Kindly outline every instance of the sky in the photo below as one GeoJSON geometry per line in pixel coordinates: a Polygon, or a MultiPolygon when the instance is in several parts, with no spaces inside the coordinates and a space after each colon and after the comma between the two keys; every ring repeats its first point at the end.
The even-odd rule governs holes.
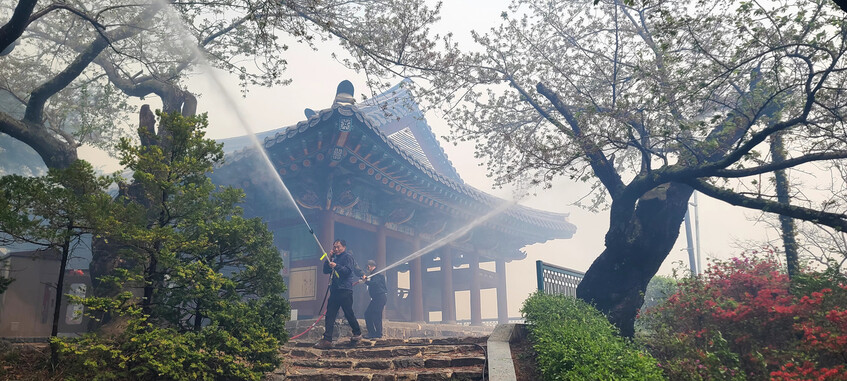
{"type": "MultiPolygon", "coordinates": [[[[288,57],[289,67],[285,74],[294,80],[290,85],[271,88],[252,88],[243,98],[235,78],[200,67],[198,75],[189,81],[188,88],[198,95],[198,111],[208,113],[210,124],[207,136],[216,139],[245,135],[248,129],[241,125],[246,124],[254,133],[292,125],[305,119],[303,109],[321,110],[331,106],[338,83],[346,79],[355,84],[357,94],[366,93],[364,76],[347,69],[330,56],[333,51],[343,57],[341,49],[331,44],[323,44],[317,52],[292,42],[288,57]]],[[[551,189],[537,189],[537,196],[522,199],[522,205],[555,212],[569,213],[568,220],[578,228],[572,239],[555,240],[526,247],[527,259],[507,263],[509,316],[518,317],[522,302],[536,288],[535,265],[536,260],[585,272],[604,247],[603,239],[609,224],[607,211],[593,213],[571,205],[586,193],[587,187],[583,184],[562,180],[555,182],[551,189]]],[[[729,258],[740,253],[739,241],[765,241],[776,237],[776,233],[764,224],[750,221],[760,215],[755,211],[742,209],[699,195],[699,229],[701,256],[704,263],[710,258],[729,258]]],[[[462,0],[454,0],[444,4],[441,29],[452,30],[460,42],[468,43],[471,28],[482,32],[497,23],[506,3],[502,1],[485,2],[462,0]]],[[[460,175],[466,183],[495,196],[511,198],[511,189],[492,189],[492,180],[486,177],[482,162],[473,156],[473,142],[455,145],[441,138],[449,133],[448,125],[439,115],[428,113],[427,121],[460,175]]],[[[685,235],[682,229],[680,238],[660,270],[659,274],[670,275],[673,269],[688,265],[685,235]]],[[[482,292],[483,318],[496,318],[496,295],[492,289],[482,292]]],[[[457,319],[469,319],[469,311],[461,306],[469,304],[469,296],[466,292],[457,294],[457,319]]],[[[98,158],[96,162],[103,162],[102,155],[94,150],[83,148],[79,155],[84,159],[98,158]]],[[[162,107],[158,100],[147,98],[153,108],[162,107]]],[[[482,267],[493,270],[493,262],[482,267]]]]}

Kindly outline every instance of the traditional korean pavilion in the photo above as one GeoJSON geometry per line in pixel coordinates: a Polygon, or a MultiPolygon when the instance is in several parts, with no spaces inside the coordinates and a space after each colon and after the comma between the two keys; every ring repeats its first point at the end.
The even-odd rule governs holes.
{"type": "MultiPolygon", "coordinates": [[[[446,156],[404,83],[358,105],[354,104],[352,83],[345,81],[340,84],[332,107],[316,112],[306,108],[306,120],[289,127],[263,133],[259,137],[273,165],[325,249],[329,250],[334,239],[344,239],[357,262],[362,268],[369,259],[375,260],[379,269],[394,263],[434,241],[466,225],[507,201],[489,195],[464,183],[446,156]]],[[[389,293],[385,317],[393,321],[427,321],[456,322],[456,291],[470,291],[471,325],[482,325],[480,290],[496,288],[498,321],[507,322],[506,262],[526,258],[521,247],[553,239],[571,237],[577,228],[563,215],[515,205],[476,227],[460,238],[436,250],[386,272],[389,293]],[[494,262],[494,272],[479,267],[484,262],[494,262]]],[[[237,185],[246,191],[245,215],[262,217],[274,233],[277,246],[286,260],[285,271],[291,305],[301,320],[319,316],[329,278],[321,272],[320,251],[315,240],[291,203],[245,136],[223,140],[227,163],[214,171],[213,178],[217,183],[237,185]]],[[[364,286],[356,286],[354,307],[359,317],[369,300],[364,286]]],[[[534,274],[518,274],[533,283],[534,274]]]]}

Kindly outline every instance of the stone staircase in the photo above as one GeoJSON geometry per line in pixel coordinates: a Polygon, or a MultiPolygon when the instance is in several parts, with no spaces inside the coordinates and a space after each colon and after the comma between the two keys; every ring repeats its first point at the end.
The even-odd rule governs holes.
{"type": "Polygon", "coordinates": [[[291,341],[281,349],[283,364],[280,368],[266,376],[267,380],[351,381],[356,380],[384,381],[429,380],[487,380],[487,356],[486,349],[487,335],[474,337],[424,338],[399,339],[393,338],[370,340],[364,339],[355,345],[351,345],[347,337],[337,341],[332,349],[323,350],[313,348],[314,341],[291,341]]]}

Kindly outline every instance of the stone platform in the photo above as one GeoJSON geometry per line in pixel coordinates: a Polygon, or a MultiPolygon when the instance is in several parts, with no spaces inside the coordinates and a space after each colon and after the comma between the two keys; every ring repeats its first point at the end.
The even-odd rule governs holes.
{"type": "MultiPolygon", "coordinates": [[[[494,326],[470,326],[450,324],[398,322],[383,321],[383,338],[409,339],[416,338],[446,338],[488,336],[494,330],[494,326]]],[[[289,337],[293,337],[306,331],[316,320],[299,320],[286,322],[286,327],[289,333],[289,337]]],[[[325,331],[324,321],[320,321],[316,326],[296,340],[301,341],[308,341],[317,342],[323,335],[325,331]]],[[[336,327],[334,331],[334,340],[345,339],[353,335],[347,321],[340,318],[336,322],[336,327]]],[[[363,318],[359,320],[363,335],[367,334],[363,318]]]]}

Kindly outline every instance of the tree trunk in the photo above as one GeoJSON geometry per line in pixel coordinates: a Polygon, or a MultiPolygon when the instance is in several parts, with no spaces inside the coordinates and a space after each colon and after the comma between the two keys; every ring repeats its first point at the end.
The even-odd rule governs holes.
{"type": "Polygon", "coordinates": [[[162,111],[166,113],[178,112],[184,116],[192,116],[196,114],[197,104],[196,98],[190,92],[179,89],[176,85],[172,85],[163,90],[155,92],[162,99],[163,107],[162,111]]]}
{"type": "Polygon", "coordinates": [[[10,20],[0,28],[0,55],[6,54],[8,53],[7,48],[11,46],[22,34],[29,22],[29,18],[35,8],[37,1],[35,0],[20,0],[17,5],[10,20]]]}
{"type": "Polygon", "coordinates": [[[199,299],[196,303],[195,307],[194,326],[194,331],[199,332],[202,328],[202,324],[203,316],[201,306],[201,302],[199,299]]]}
{"type": "MultiPolygon", "coordinates": [[[[796,229],[794,219],[788,216],[779,215],[782,236],[786,259],[787,271],[789,279],[793,279],[799,269],[799,251],[796,239],[796,229]]],[[[774,171],[775,179],[775,188],[777,196],[777,201],[782,204],[790,205],[790,185],[786,170],[781,169],[774,171]]],[[[772,155],[772,162],[777,163],[783,162],[787,159],[786,157],[782,133],[776,133],[772,138],[770,147],[772,155]]]]}
{"type": "Polygon", "coordinates": [[[152,254],[144,275],[145,284],[143,289],[142,310],[143,313],[148,316],[152,315],[152,310],[154,295],[158,285],[157,278],[157,259],[156,254],[152,254]]]}
{"type": "Polygon", "coordinates": [[[632,337],[634,333],[634,323],[637,312],[643,303],[644,293],[648,284],[672,249],[679,235],[680,228],[693,189],[687,185],[672,183],[660,186],[644,194],[637,202],[613,201],[610,227],[606,237],[606,248],[590,267],[577,289],[577,296],[581,299],[593,304],[601,311],[605,313],[610,321],[620,329],[623,336],[632,337]]]}
{"type": "MultiPolygon", "coordinates": [[[[64,288],[64,280],[70,249],[70,238],[71,230],[70,223],[67,229],[68,236],[63,243],[61,256],[60,269],[56,287],[56,297],[54,307],[54,311],[51,332],[51,337],[57,337],[60,317],[61,313],[61,306],[63,298],[64,288]]],[[[55,370],[58,365],[58,344],[51,342],[50,346],[51,352],[51,371],[55,370]]]]}
{"type": "Polygon", "coordinates": [[[42,159],[48,168],[66,168],[78,159],[76,148],[73,144],[64,141],[42,125],[16,119],[10,115],[4,112],[0,112],[0,132],[6,133],[11,137],[22,142],[35,150],[42,159]]]}

